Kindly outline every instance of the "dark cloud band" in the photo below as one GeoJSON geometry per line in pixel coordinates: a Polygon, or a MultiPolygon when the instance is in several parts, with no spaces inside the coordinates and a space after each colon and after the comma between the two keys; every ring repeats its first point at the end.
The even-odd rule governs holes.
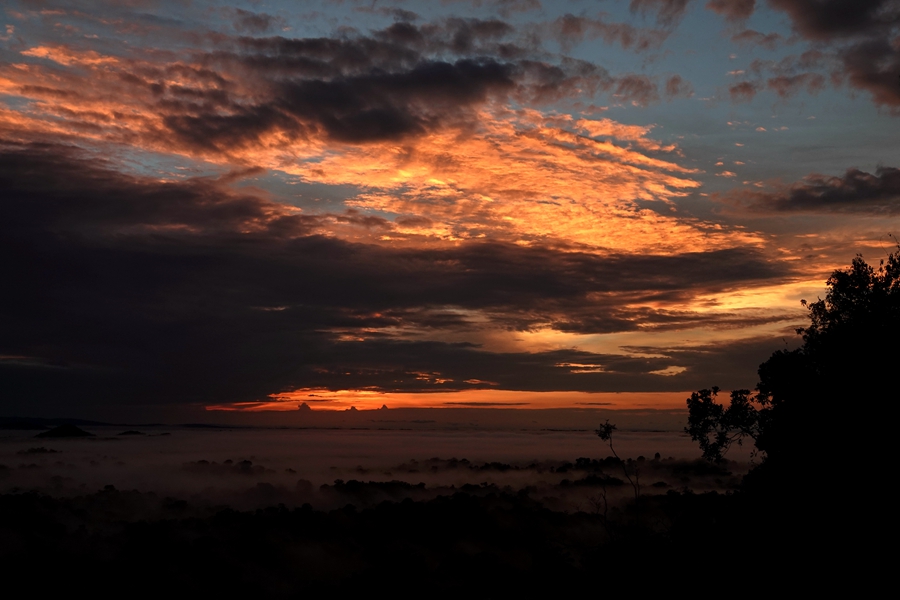
{"type": "Polygon", "coordinates": [[[0,356],[16,358],[0,362],[6,402],[19,407],[95,403],[165,403],[246,401],[298,387],[404,390],[471,389],[475,379],[509,389],[659,390],[696,388],[690,379],[652,374],[689,363],[669,357],[649,359],[575,351],[524,353],[489,352],[472,343],[417,341],[391,331],[473,331],[472,314],[487,316],[490,327],[527,329],[539,326],[584,333],[634,330],[640,322],[678,328],[712,323],[696,315],[629,309],[626,304],[678,300],[751,281],[770,281],[790,275],[784,268],[751,251],[731,250],[670,256],[593,254],[499,243],[472,242],[436,250],[356,244],[319,234],[325,215],[300,215],[270,201],[231,190],[220,180],[205,178],[173,182],[122,174],[65,146],[5,144],[0,152],[0,274],[9,292],[0,298],[0,356]],[[594,373],[566,367],[571,364],[601,365],[594,373]]]}
{"type": "Polygon", "coordinates": [[[770,212],[843,213],[863,213],[893,215],[900,213],[900,170],[889,167],[881,167],[873,174],[856,169],[848,169],[842,177],[818,175],[811,175],[800,182],[782,189],[770,192],[743,190],[724,196],[722,200],[753,211],[770,212]]]}

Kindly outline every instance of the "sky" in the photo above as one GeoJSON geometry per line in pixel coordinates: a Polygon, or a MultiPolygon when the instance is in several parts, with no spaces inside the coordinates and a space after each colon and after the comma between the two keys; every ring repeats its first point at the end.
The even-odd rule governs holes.
{"type": "Polygon", "coordinates": [[[824,296],[828,275],[860,253],[873,265],[896,246],[900,197],[897,145],[900,111],[900,4],[895,0],[678,0],[582,1],[498,0],[281,2],[7,1],[0,12],[0,321],[0,414],[41,416],[166,415],[187,407],[212,412],[370,409],[380,407],[673,408],[700,387],[753,388],[758,365],[774,351],[800,345],[796,330],[808,321],[801,300],[824,296]]]}

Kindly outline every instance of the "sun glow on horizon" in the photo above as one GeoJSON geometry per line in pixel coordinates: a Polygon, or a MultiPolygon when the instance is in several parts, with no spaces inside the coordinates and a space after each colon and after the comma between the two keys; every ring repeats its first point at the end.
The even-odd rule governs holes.
{"type": "Polygon", "coordinates": [[[296,411],[304,404],[314,411],[380,410],[385,405],[388,409],[407,408],[492,408],[525,409],[599,408],[612,409],[683,409],[690,392],[609,392],[492,390],[486,389],[440,392],[385,392],[369,390],[331,390],[320,388],[303,388],[288,393],[272,394],[269,400],[226,404],[211,404],[206,406],[207,411],[296,411]]]}

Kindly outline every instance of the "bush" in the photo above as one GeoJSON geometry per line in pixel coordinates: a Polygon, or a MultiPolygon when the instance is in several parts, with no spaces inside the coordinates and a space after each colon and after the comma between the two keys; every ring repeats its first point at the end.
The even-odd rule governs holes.
{"type": "Polygon", "coordinates": [[[886,419],[879,418],[883,402],[896,397],[896,347],[900,330],[900,251],[900,246],[876,269],[868,265],[859,254],[848,269],[834,271],[827,281],[827,297],[812,303],[800,300],[808,310],[810,326],[796,330],[804,344],[795,351],[776,351],[758,370],[759,380],[755,390],[734,390],[728,407],[717,402],[718,388],[698,390],[687,401],[689,415],[686,430],[699,445],[706,459],[719,462],[733,444],[752,442],[763,464],[794,465],[810,456],[810,448],[818,441],[840,442],[846,459],[849,453],[871,455],[888,439],[886,419]]]}

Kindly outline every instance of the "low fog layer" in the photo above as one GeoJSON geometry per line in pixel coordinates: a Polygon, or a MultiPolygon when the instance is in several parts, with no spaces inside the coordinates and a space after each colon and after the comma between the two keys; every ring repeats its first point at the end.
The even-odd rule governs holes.
{"type": "MultiPolygon", "coordinates": [[[[135,490],[207,504],[225,504],[238,508],[253,508],[280,503],[297,506],[307,503],[322,510],[351,504],[362,506],[405,499],[428,499],[462,490],[473,493],[497,491],[522,492],[557,510],[586,510],[604,489],[612,501],[634,493],[623,472],[623,464],[608,460],[610,449],[590,429],[581,431],[286,429],[149,426],[136,428],[117,426],[85,426],[95,437],[74,439],[39,439],[34,431],[0,431],[0,492],[35,491],[56,496],[82,495],[112,486],[120,490],[135,490]]],[[[697,462],[698,450],[685,434],[675,431],[625,431],[617,431],[614,440],[618,456],[635,458],[627,467],[638,474],[643,494],[664,493],[670,489],[699,491],[733,488],[747,467],[734,462],[719,470],[697,462]]]]}

